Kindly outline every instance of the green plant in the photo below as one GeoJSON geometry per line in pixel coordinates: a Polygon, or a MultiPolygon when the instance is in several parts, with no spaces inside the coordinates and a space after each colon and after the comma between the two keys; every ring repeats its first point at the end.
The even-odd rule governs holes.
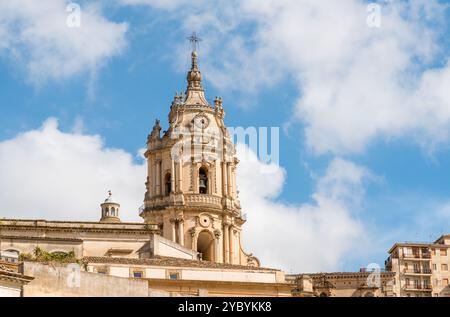
{"type": "Polygon", "coordinates": [[[70,263],[79,262],[76,257],[74,251],[66,252],[62,252],[58,251],[54,252],[49,252],[37,246],[33,251],[33,254],[21,254],[20,258],[23,261],[33,261],[49,263],[48,262],[66,263],[70,263]]]}

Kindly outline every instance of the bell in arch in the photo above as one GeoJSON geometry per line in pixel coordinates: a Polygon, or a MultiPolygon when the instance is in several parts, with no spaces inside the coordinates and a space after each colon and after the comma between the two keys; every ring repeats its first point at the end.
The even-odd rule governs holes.
{"type": "Polygon", "coordinates": [[[199,192],[202,194],[206,194],[207,192],[207,181],[208,181],[206,172],[204,169],[200,169],[199,178],[199,192]]]}

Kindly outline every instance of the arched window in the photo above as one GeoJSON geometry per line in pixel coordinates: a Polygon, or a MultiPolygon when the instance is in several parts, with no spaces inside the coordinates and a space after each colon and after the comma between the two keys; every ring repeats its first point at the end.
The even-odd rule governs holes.
{"type": "Polygon", "coordinates": [[[111,209],[111,216],[115,216],[115,209],[113,206],[111,209]]]}
{"type": "Polygon", "coordinates": [[[320,297],[328,297],[328,294],[324,292],[323,291],[320,295],[320,297]]]}
{"type": "Polygon", "coordinates": [[[171,193],[172,189],[171,180],[171,174],[169,173],[168,172],[165,176],[165,195],[167,196],[171,193]]]}
{"type": "Polygon", "coordinates": [[[208,192],[208,172],[206,168],[203,167],[199,169],[199,193],[202,194],[207,194],[208,192]]]}
{"type": "Polygon", "coordinates": [[[205,261],[214,261],[214,240],[213,236],[210,232],[206,231],[202,231],[198,236],[197,241],[197,250],[200,254],[201,255],[201,259],[205,261]]]}
{"type": "Polygon", "coordinates": [[[109,207],[106,207],[106,210],[105,215],[108,216],[109,216],[109,207]]]}

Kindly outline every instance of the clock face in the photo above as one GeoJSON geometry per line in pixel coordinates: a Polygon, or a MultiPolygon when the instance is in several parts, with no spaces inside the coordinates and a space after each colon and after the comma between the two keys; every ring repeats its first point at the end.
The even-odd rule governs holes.
{"type": "Polygon", "coordinates": [[[203,129],[207,128],[209,124],[209,119],[204,115],[199,115],[194,118],[194,123],[198,128],[203,129]]]}

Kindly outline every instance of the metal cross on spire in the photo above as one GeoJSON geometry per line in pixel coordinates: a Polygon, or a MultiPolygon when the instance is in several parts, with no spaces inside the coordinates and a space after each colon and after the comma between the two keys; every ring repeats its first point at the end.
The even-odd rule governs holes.
{"type": "Polygon", "coordinates": [[[202,41],[202,39],[198,37],[196,32],[194,31],[190,37],[187,37],[188,41],[189,40],[192,45],[192,51],[195,52],[196,52],[200,41],[202,41]]]}

